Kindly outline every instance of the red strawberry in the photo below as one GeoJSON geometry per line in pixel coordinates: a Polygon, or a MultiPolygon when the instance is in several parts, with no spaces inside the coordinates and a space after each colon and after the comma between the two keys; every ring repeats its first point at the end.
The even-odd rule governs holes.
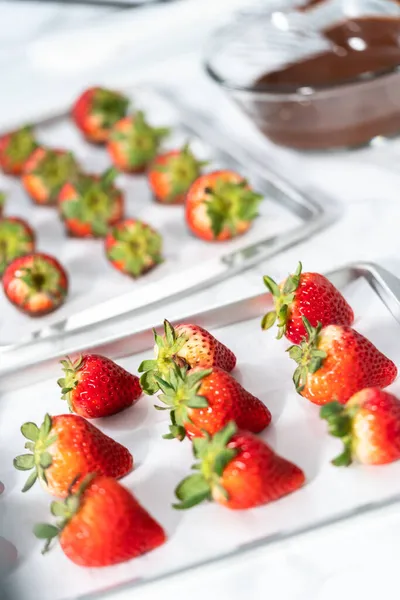
{"type": "Polygon", "coordinates": [[[393,395],[377,388],[368,388],[354,394],[345,406],[337,402],[332,402],[321,408],[320,416],[328,421],[329,434],[342,439],[344,446],[344,450],[337,458],[332,461],[335,466],[348,466],[354,458],[363,464],[372,465],[386,464],[400,459],[400,401],[393,395]]]}
{"type": "Polygon", "coordinates": [[[59,195],[59,211],[67,232],[71,237],[104,237],[110,227],[122,219],[124,215],[124,198],[122,192],[113,184],[118,172],[112,168],[105,172],[102,176],[81,174],[73,181],[67,182],[62,188],[59,195]]]}
{"type": "Polygon", "coordinates": [[[203,175],[194,182],[187,192],[185,214],[188,227],[196,236],[208,241],[223,241],[245,233],[250,227],[257,214],[259,204],[263,197],[251,190],[246,180],[240,175],[234,171],[224,170],[203,175]]]}
{"type": "Polygon", "coordinates": [[[262,321],[262,329],[268,329],[278,322],[278,340],[284,335],[294,344],[299,344],[306,334],[305,328],[302,319],[304,315],[315,328],[320,322],[324,327],[328,325],[346,325],[351,326],[354,320],[354,312],[340,292],[327,278],[318,273],[302,273],[302,264],[298,263],[297,271],[278,286],[272,278],[264,276],[264,282],[274,298],[275,310],[266,314],[262,321]]]}
{"type": "Polygon", "coordinates": [[[28,194],[35,203],[41,205],[56,205],[60,190],[67,180],[73,179],[77,174],[79,170],[78,164],[72,154],[64,150],[54,149],[46,149],[42,147],[36,149],[26,163],[22,177],[22,182],[28,194]]]}
{"type": "Polygon", "coordinates": [[[96,143],[103,143],[107,141],[112,127],[121,119],[126,115],[129,103],[128,98],[122,94],[118,92],[100,87],[93,87],[84,91],[75,102],[72,109],[72,117],[76,125],[87,140],[96,143]]]}
{"type": "Polygon", "coordinates": [[[126,448],[103,433],[97,428],[80,416],[71,414],[50,417],[47,413],[40,429],[33,423],[25,423],[21,428],[22,435],[29,440],[24,446],[33,454],[24,454],[15,458],[14,463],[15,468],[19,470],[33,470],[22,491],[26,492],[32,487],[38,478],[43,486],[50,494],[61,497],[67,496],[70,484],[75,478],[78,483],[88,474],[92,472],[116,478],[120,478],[131,472],[133,465],[133,459],[130,453],[126,448]]]}
{"type": "Polygon", "coordinates": [[[162,528],[140,504],[129,491],[116,481],[110,477],[88,475],[75,493],[71,493],[65,501],[51,503],[51,513],[60,519],[55,525],[37,524],[34,528],[34,533],[37,538],[47,540],[42,553],[47,552],[52,541],[58,537],[64,554],[77,565],[88,567],[102,567],[124,562],[150,551],[166,542],[166,535],[162,528]]]}
{"type": "Polygon", "coordinates": [[[6,203],[6,195],[5,193],[0,191],[0,218],[3,216],[5,203],[6,203]]]}
{"type": "Polygon", "coordinates": [[[207,331],[196,324],[181,324],[174,328],[166,319],[164,325],[164,337],[159,336],[155,331],[155,342],[156,360],[144,360],[139,367],[139,372],[142,372],[141,384],[146,394],[154,394],[159,388],[155,376],[167,376],[174,363],[191,368],[200,367],[206,369],[210,367],[218,367],[228,372],[232,371],[236,364],[236,355],[207,331]]]}
{"type": "Polygon", "coordinates": [[[162,139],[168,135],[169,131],[167,128],[155,128],[149,125],[145,119],[144,113],[140,111],[133,115],[122,119],[115,124],[110,134],[107,148],[113,162],[118,169],[125,172],[140,173],[144,172],[151,162],[156,156],[162,139]]]}
{"type": "Polygon", "coordinates": [[[64,377],[57,381],[62,390],[62,398],[68,401],[68,405],[71,411],[86,418],[99,418],[115,414],[136,403],[142,393],[138,377],[128,372],[108,358],[98,355],[85,354],[73,361],[68,358],[62,361],[64,377]]]}
{"type": "Polygon", "coordinates": [[[397,376],[397,369],[394,363],[384,355],[367,339],[350,327],[333,325],[323,328],[319,325],[314,329],[304,316],[303,322],[309,336],[298,346],[293,346],[288,349],[289,354],[299,365],[296,370],[293,379],[298,392],[315,404],[321,405],[334,401],[345,404],[351,396],[366,387],[379,387],[383,388],[391,384],[397,376]]]}
{"type": "Polygon", "coordinates": [[[105,241],[106,256],[112,265],[121,272],[135,278],[139,277],[152,269],[163,261],[162,254],[162,236],[147,224],[138,220],[132,219],[128,219],[120,222],[111,229],[107,235],[105,241]]]}
{"type": "Polygon", "coordinates": [[[32,253],[16,259],[8,265],[3,275],[3,285],[6,296],[12,303],[22,311],[32,316],[42,316],[54,311],[63,304],[68,292],[68,280],[66,272],[60,263],[52,256],[41,253],[32,253]]]}
{"type": "Polygon", "coordinates": [[[26,162],[36,148],[38,146],[34,136],[33,129],[29,126],[25,127],[0,137],[0,168],[6,173],[14,175],[20,175],[24,168],[26,162]]]}
{"type": "Polygon", "coordinates": [[[304,484],[305,476],[301,469],[287,460],[279,456],[263,441],[246,431],[238,431],[235,423],[231,422],[213,436],[208,435],[193,440],[193,452],[198,461],[193,467],[197,472],[183,480],[174,491],[180,503],[173,506],[178,509],[187,509],[206,500],[213,500],[231,509],[247,509],[259,506],[278,499],[298,489],[304,484]]]}
{"type": "Polygon", "coordinates": [[[161,154],[155,158],[148,171],[148,180],[155,199],[162,204],[182,204],[185,202],[186,194],[190,186],[200,175],[202,166],[207,165],[206,161],[198,161],[187,144],[181,150],[174,150],[161,154]]]}
{"type": "Polygon", "coordinates": [[[169,439],[177,438],[182,441],[187,433],[189,438],[203,436],[205,431],[211,435],[221,430],[229,421],[234,420],[239,427],[258,434],[271,423],[271,415],[267,407],[257,398],[244,389],[234,378],[225,371],[216,367],[206,370],[199,368],[194,368],[188,372],[187,368],[174,365],[165,379],[155,376],[158,384],[163,394],[157,398],[166,406],[157,408],[170,411],[171,420],[170,433],[163,437],[169,439]]]}
{"type": "Polygon", "coordinates": [[[16,258],[23,256],[34,251],[35,247],[35,234],[31,227],[22,219],[15,217],[0,218],[0,276],[3,275],[7,265],[16,258]]]}

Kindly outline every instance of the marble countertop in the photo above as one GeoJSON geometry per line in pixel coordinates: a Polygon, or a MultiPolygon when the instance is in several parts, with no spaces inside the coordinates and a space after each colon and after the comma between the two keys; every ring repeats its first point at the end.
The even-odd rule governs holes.
{"type": "MultiPolygon", "coordinates": [[[[177,53],[181,58],[178,73],[171,74],[179,85],[185,76],[193,83],[204,76],[201,71],[200,58],[205,36],[219,22],[224,22],[227,8],[247,4],[238,0],[221,0],[217,3],[203,3],[204,14],[200,17],[196,0],[182,0],[173,4],[128,11],[105,7],[83,6],[48,3],[0,1],[0,70],[2,83],[0,129],[41,115],[65,105],[85,86],[97,80],[107,84],[151,75],[155,62],[162,69],[161,53],[165,64],[177,53]]],[[[132,592],[122,591],[111,598],[145,600],[161,596],[171,598],[180,593],[190,594],[191,600],[198,600],[206,593],[211,598],[271,598],[278,600],[330,600],[336,597],[374,599],[379,595],[387,599],[397,598],[397,558],[400,548],[400,510],[394,509],[358,519],[291,542],[282,542],[272,550],[259,550],[232,564],[198,571],[132,592]]],[[[305,155],[272,146],[249,126],[234,133],[251,145],[260,158],[304,189],[320,195],[323,201],[339,204],[343,210],[343,217],[326,231],[275,258],[272,269],[284,275],[300,258],[308,270],[326,270],[341,264],[359,260],[371,260],[388,267],[400,276],[400,238],[398,231],[400,208],[398,193],[400,178],[400,150],[397,142],[349,154],[305,155]]],[[[261,291],[261,276],[268,266],[261,264],[241,275],[185,300],[163,307],[163,311],[198,310],[210,303],[223,302],[261,291]]],[[[226,122],[212,85],[202,78],[202,103],[211,107],[229,130],[233,123],[226,122]]],[[[153,311],[151,316],[158,321],[162,316],[160,311],[153,311]]]]}

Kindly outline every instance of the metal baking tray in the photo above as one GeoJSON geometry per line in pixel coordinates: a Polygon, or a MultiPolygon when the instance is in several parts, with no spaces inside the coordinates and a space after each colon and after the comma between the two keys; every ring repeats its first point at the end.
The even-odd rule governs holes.
{"type": "MultiPolygon", "coordinates": [[[[169,537],[168,543],[154,552],[125,564],[106,569],[82,569],[69,562],[58,547],[45,557],[40,556],[40,544],[29,533],[34,523],[47,518],[49,499],[39,487],[31,490],[28,498],[20,493],[22,479],[13,471],[12,457],[21,451],[22,440],[18,434],[20,424],[27,420],[39,421],[46,411],[55,414],[63,410],[55,379],[41,382],[26,389],[2,394],[0,405],[0,450],[5,491],[0,500],[2,504],[2,535],[17,546],[20,558],[5,582],[11,596],[31,600],[64,600],[109,597],[125,588],[129,589],[224,561],[242,559],[244,555],[352,518],[384,509],[400,501],[400,462],[380,467],[353,466],[347,469],[334,468],[329,462],[338,452],[340,443],[327,435],[325,425],[319,418],[317,408],[295,393],[291,379],[293,366],[285,351],[285,342],[278,342],[271,333],[260,331],[260,317],[272,302],[269,294],[261,294],[235,303],[213,308],[196,315],[164,315],[172,321],[194,321],[206,327],[237,353],[238,365],[234,374],[245,387],[266,402],[273,414],[273,425],[261,436],[280,453],[302,467],[307,477],[307,483],[303,489],[274,503],[253,510],[237,512],[212,504],[206,504],[186,512],[175,512],[171,507],[174,487],[187,472],[192,461],[190,443],[168,442],[160,438],[167,428],[167,416],[153,409],[153,399],[144,397],[134,408],[113,417],[96,422],[105,432],[127,446],[134,454],[137,469],[122,481],[165,527],[169,537]]],[[[385,353],[400,365],[400,281],[377,265],[356,264],[328,273],[329,277],[342,291],[355,310],[357,330],[366,335],[385,353]]],[[[152,330],[147,328],[141,331],[128,331],[124,336],[99,338],[85,350],[100,352],[116,359],[129,370],[135,371],[141,360],[149,356],[153,343],[152,330]]],[[[45,368],[49,377],[55,366],[55,358],[35,367],[45,368]]],[[[67,343],[65,348],[72,352],[85,349],[67,343]]],[[[395,382],[390,389],[400,394],[400,382],[395,382]]]]}
{"type": "MultiPolygon", "coordinates": [[[[189,139],[194,150],[200,157],[210,160],[209,170],[220,168],[233,168],[244,174],[265,197],[260,209],[260,216],[246,235],[225,243],[206,243],[190,235],[184,223],[183,210],[181,206],[161,206],[153,201],[144,176],[121,175],[117,181],[126,194],[126,213],[149,222],[163,234],[165,262],[136,282],[119,273],[108,264],[103,249],[103,241],[68,239],[54,208],[34,206],[24,192],[18,180],[0,174],[0,189],[10,192],[5,214],[21,216],[29,221],[38,232],[38,250],[55,254],[66,267],[71,279],[71,292],[66,304],[55,313],[41,318],[38,332],[38,322],[19,313],[9,304],[0,290],[0,345],[14,344],[18,340],[35,339],[73,329],[79,320],[79,327],[126,312],[147,311],[150,305],[178,295],[182,296],[228,277],[310,237],[334,221],[338,214],[337,207],[330,201],[321,205],[321,193],[318,201],[297,189],[267,167],[240,144],[226,137],[208,115],[184,105],[173,92],[145,84],[124,90],[132,100],[134,108],[144,108],[151,123],[171,126],[172,134],[165,144],[166,148],[177,147],[189,139]]],[[[110,164],[106,149],[91,146],[84,142],[65,112],[44,119],[36,124],[39,139],[48,145],[72,149],[84,167],[90,171],[100,172],[110,164]]]]}

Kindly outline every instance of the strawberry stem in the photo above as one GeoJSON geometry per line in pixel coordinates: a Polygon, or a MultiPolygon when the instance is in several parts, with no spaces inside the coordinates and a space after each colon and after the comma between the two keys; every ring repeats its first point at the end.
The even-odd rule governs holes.
{"type": "Polygon", "coordinates": [[[295,298],[295,293],[298,288],[302,271],[302,263],[299,261],[296,271],[286,279],[283,285],[282,290],[272,278],[268,276],[263,277],[264,284],[272,295],[275,306],[275,310],[268,313],[264,316],[261,322],[262,329],[266,330],[272,327],[277,320],[278,330],[277,339],[281,339],[286,333],[289,309],[295,298]]]}
{"type": "Polygon", "coordinates": [[[81,476],[79,474],[75,477],[69,486],[69,496],[63,501],[53,501],[50,506],[51,513],[55,516],[61,518],[53,525],[42,523],[36,524],[33,529],[34,534],[38,539],[47,540],[41,554],[47,553],[51,546],[52,541],[59,537],[60,534],[69,522],[79,510],[83,494],[96,476],[95,472],[86,476],[82,481],[77,491],[73,494],[72,489],[81,476]]]}
{"type": "Polygon", "coordinates": [[[333,401],[323,406],[320,410],[320,417],[327,421],[329,434],[342,440],[344,448],[341,454],[331,461],[334,466],[349,466],[352,462],[352,438],[351,434],[352,428],[352,419],[355,411],[354,407],[349,408],[336,401],[333,401]]]}
{"type": "Polygon", "coordinates": [[[325,351],[318,349],[318,337],[323,325],[319,322],[317,327],[312,327],[307,318],[303,316],[302,319],[307,335],[299,345],[293,345],[286,350],[291,358],[298,364],[293,376],[293,380],[297,392],[301,393],[306,385],[308,374],[314,374],[322,367],[324,360],[328,355],[325,351]]]}
{"type": "Polygon", "coordinates": [[[234,422],[229,422],[224,428],[212,436],[204,432],[204,437],[200,438],[195,438],[192,443],[193,454],[198,461],[191,468],[200,472],[189,476],[180,483],[175,490],[175,494],[180,502],[172,505],[174,508],[180,510],[190,508],[204,501],[219,498],[223,496],[225,500],[228,500],[228,494],[221,484],[221,478],[226,467],[233,459],[237,454],[236,449],[226,447],[238,429],[234,422]]]}
{"type": "Polygon", "coordinates": [[[184,368],[187,364],[181,359],[179,359],[178,354],[188,340],[188,337],[184,335],[177,335],[175,329],[166,318],[164,321],[164,336],[160,336],[154,329],[154,334],[156,345],[156,351],[157,355],[155,360],[145,360],[140,365],[138,371],[143,374],[140,379],[141,386],[145,393],[149,395],[155,394],[160,388],[157,377],[168,378],[169,373],[175,363],[184,368]]]}

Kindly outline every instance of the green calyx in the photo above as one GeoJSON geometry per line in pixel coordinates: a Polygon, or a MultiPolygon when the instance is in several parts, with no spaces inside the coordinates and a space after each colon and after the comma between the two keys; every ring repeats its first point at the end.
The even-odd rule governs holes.
{"type": "Polygon", "coordinates": [[[31,266],[21,267],[18,271],[18,276],[27,286],[27,297],[29,298],[33,296],[37,293],[43,292],[55,300],[58,300],[64,296],[66,292],[62,288],[60,285],[60,275],[58,270],[56,267],[40,256],[35,256],[31,266]]]}
{"type": "Polygon", "coordinates": [[[31,126],[26,126],[14,132],[10,136],[9,142],[6,149],[6,153],[9,158],[17,163],[24,162],[26,161],[38,145],[35,139],[33,129],[31,126]]]}
{"type": "Polygon", "coordinates": [[[117,122],[121,119],[126,116],[127,111],[129,104],[129,99],[122,94],[114,91],[102,88],[98,88],[95,92],[92,103],[92,113],[100,117],[101,127],[105,129],[109,129],[117,122]]]}
{"type": "Polygon", "coordinates": [[[172,506],[176,509],[188,509],[206,500],[210,500],[214,497],[223,497],[228,501],[228,495],[221,483],[221,478],[226,467],[235,457],[238,453],[235,449],[226,447],[238,429],[234,422],[229,422],[226,427],[211,437],[206,431],[203,438],[195,438],[192,443],[194,456],[198,461],[192,467],[197,473],[187,477],[179,484],[175,490],[175,494],[179,502],[172,506]]]}
{"type": "Polygon", "coordinates": [[[6,195],[5,193],[0,191],[0,217],[3,213],[3,212],[6,200],[6,195]]]}
{"type": "Polygon", "coordinates": [[[200,175],[202,167],[208,164],[208,161],[198,161],[187,143],[178,154],[170,156],[164,164],[155,164],[154,170],[167,175],[170,188],[168,196],[168,201],[172,202],[178,197],[186,193],[191,185],[200,175]]]}
{"type": "Polygon", "coordinates": [[[66,181],[74,179],[79,172],[79,167],[72,153],[68,152],[61,154],[47,148],[45,154],[36,167],[32,172],[40,178],[49,191],[50,200],[55,201],[60,190],[66,181]]]}
{"type": "Polygon", "coordinates": [[[71,520],[79,511],[83,494],[93,480],[96,474],[88,474],[82,481],[77,491],[74,494],[72,491],[80,476],[79,474],[71,483],[69,487],[69,493],[66,499],[62,501],[53,501],[50,506],[51,514],[59,519],[54,525],[43,523],[36,524],[33,529],[33,533],[38,539],[45,540],[45,544],[41,554],[47,553],[51,547],[51,543],[56,539],[71,520]]]}
{"type": "Polygon", "coordinates": [[[83,361],[83,357],[81,354],[74,362],[68,357],[60,362],[63,368],[64,376],[63,378],[58,379],[57,384],[61,389],[62,399],[67,401],[70,412],[73,412],[72,401],[71,395],[73,391],[77,386],[79,382],[79,377],[77,376],[82,367],[83,361]]]}
{"type": "Polygon", "coordinates": [[[194,373],[188,372],[187,366],[180,367],[175,364],[170,368],[167,376],[162,378],[157,375],[154,376],[159,387],[162,392],[158,397],[164,406],[154,406],[158,410],[170,410],[171,424],[169,428],[169,433],[163,436],[164,439],[172,439],[176,438],[182,441],[186,435],[185,424],[192,423],[189,414],[191,409],[208,408],[208,402],[206,398],[198,394],[199,389],[204,378],[211,374],[212,369],[198,371],[194,373]]]}
{"type": "Polygon", "coordinates": [[[107,255],[109,259],[123,265],[124,271],[133,277],[138,277],[150,269],[154,266],[163,262],[162,251],[162,238],[159,234],[146,224],[139,221],[128,223],[112,228],[110,234],[115,243],[111,247],[107,249],[107,255]]]}
{"type": "Polygon", "coordinates": [[[275,306],[275,310],[268,313],[264,316],[261,322],[261,326],[263,330],[270,329],[275,323],[277,320],[278,330],[277,339],[281,339],[286,332],[288,314],[288,310],[295,298],[295,293],[299,285],[302,268],[301,262],[299,262],[295,273],[287,278],[281,290],[277,283],[273,279],[268,276],[264,276],[263,280],[270,293],[272,294],[275,306]]]}
{"type": "Polygon", "coordinates": [[[13,260],[26,254],[27,254],[33,250],[34,242],[32,235],[21,222],[11,219],[3,218],[5,219],[0,220],[0,276],[4,273],[7,265],[13,260]]]}
{"type": "Polygon", "coordinates": [[[299,345],[293,345],[287,349],[289,355],[298,365],[293,376],[293,381],[298,393],[302,392],[306,384],[308,374],[314,374],[320,369],[327,355],[325,351],[318,349],[318,340],[319,334],[322,328],[321,322],[316,327],[312,327],[307,318],[303,316],[302,320],[306,330],[307,335],[299,345]]]}
{"type": "Polygon", "coordinates": [[[21,491],[27,492],[34,484],[38,477],[46,483],[47,483],[45,471],[52,465],[52,456],[48,450],[51,445],[55,443],[57,439],[57,435],[51,435],[52,421],[50,415],[46,414],[43,423],[39,429],[33,422],[28,422],[22,425],[21,430],[22,435],[28,440],[25,444],[25,448],[31,452],[29,453],[17,456],[12,463],[17,470],[26,471],[32,471],[21,491]]]}
{"type": "Polygon", "coordinates": [[[344,446],[342,453],[331,461],[334,466],[349,466],[352,462],[352,421],[358,409],[358,406],[349,406],[343,405],[336,401],[323,405],[320,410],[320,417],[328,422],[328,432],[333,436],[341,439],[344,446]]]}
{"type": "Polygon", "coordinates": [[[169,372],[174,365],[185,366],[185,361],[178,356],[180,351],[189,339],[184,335],[177,336],[175,329],[168,320],[164,320],[164,336],[160,336],[154,329],[155,342],[157,355],[155,360],[146,360],[141,363],[138,369],[139,373],[143,373],[140,379],[141,386],[144,392],[149,395],[153,395],[160,389],[156,377],[168,377],[169,372]]]}
{"type": "Polygon", "coordinates": [[[89,224],[93,233],[96,237],[104,237],[108,230],[111,221],[115,212],[115,205],[121,195],[120,191],[114,186],[114,181],[119,172],[113,167],[103,173],[99,179],[92,176],[83,174],[79,175],[74,183],[78,195],[61,203],[60,207],[63,218],[76,220],[82,223],[89,224]]]}
{"type": "Polygon", "coordinates": [[[211,223],[211,228],[215,239],[221,234],[226,226],[234,237],[237,232],[237,225],[241,222],[248,222],[254,220],[258,215],[258,208],[263,196],[255,192],[248,188],[248,184],[246,180],[239,182],[229,182],[221,179],[216,181],[213,187],[206,188],[206,197],[205,201],[207,213],[211,223]]]}
{"type": "Polygon", "coordinates": [[[124,132],[116,130],[111,132],[111,139],[117,141],[121,142],[127,154],[129,167],[133,169],[140,168],[150,163],[155,157],[161,142],[170,132],[170,128],[157,128],[150,126],[146,120],[143,112],[139,111],[134,116],[131,122],[131,127],[128,132],[124,132]]]}

